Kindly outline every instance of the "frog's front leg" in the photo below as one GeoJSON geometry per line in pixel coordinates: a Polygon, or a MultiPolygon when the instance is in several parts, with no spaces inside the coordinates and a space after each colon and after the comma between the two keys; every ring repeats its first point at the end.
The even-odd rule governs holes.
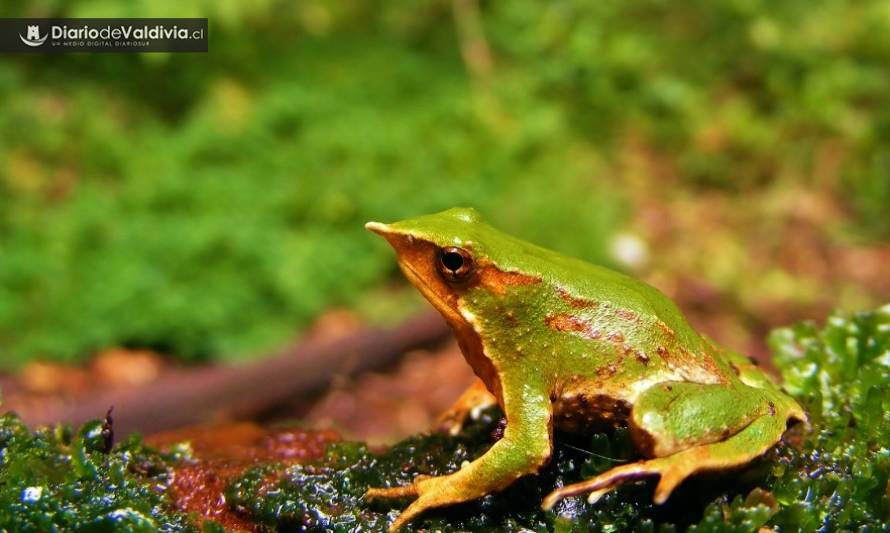
{"type": "Polygon", "coordinates": [[[481,456],[452,474],[435,477],[419,476],[411,486],[388,489],[369,489],[365,495],[365,499],[413,496],[418,497],[409,507],[405,509],[391,526],[390,531],[395,531],[427,509],[454,504],[478,498],[506,487],[519,477],[535,472],[550,459],[551,447],[551,405],[546,387],[527,384],[518,384],[512,388],[506,380],[502,381],[504,405],[507,423],[503,437],[481,456]]]}
{"type": "Polygon", "coordinates": [[[438,417],[435,425],[436,429],[456,436],[461,430],[467,418],[477,418],[479,413],[484,409],[497,404],[497,399],[487,388],[481,379],[478,379],[465,391],[461,395],[455,403],[438,417]]]}

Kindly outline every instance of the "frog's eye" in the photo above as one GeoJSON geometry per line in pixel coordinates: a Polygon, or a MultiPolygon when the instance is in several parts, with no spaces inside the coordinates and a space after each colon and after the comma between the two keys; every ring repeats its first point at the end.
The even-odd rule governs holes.
{"type": "Polygon", "coordinates": [[[447,281],[458,282],[466,280],[472,272],[473,265],[473,261],[469,252],[461,248],[455,247],[445,247],[440,251],[438,263],[438,269],[441,274],[447,281]]]}

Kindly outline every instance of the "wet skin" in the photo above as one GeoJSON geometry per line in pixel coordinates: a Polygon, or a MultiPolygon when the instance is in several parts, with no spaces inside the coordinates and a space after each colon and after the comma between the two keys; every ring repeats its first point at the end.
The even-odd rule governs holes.
{"type": "Polygon", "coordinates": [[[653,500],[662,504],[681,481],[698,471],[727,469],[748,463],[779,441],[789,421],[807,421],[803,409],[745,356],[720,347],[693,330],[674,303],[653,287],[625,275],[530,244],[492,228],[472,209],[457,208],[392,224],[368,223],[366,228],[385,237],[395,250],[403,273],[450,323],[465,357],[479,379],[441,419],[441,427],[456,434],[467,414],[497,402],[508,420],[504,436],[480,457],[451,475],[418,478],[411,486],[367,490],[366,498],[417,496],[390,527],[393,532],[427,509],[474,499],[504,488],[523,475],[534,473],[550,459],[553,428],[582,433],[603,425],[627,426],[640,453],[648,459],[614,468],[591,479],[557,489],[546,497],[541,506],[547,510],[564,497],[587,493],[591,502],[626,481],[648,476],[660,476],[653,500]]]}

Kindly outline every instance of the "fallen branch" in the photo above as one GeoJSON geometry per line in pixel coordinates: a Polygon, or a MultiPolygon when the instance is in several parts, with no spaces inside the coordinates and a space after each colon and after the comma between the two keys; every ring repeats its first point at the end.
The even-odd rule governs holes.
{"type": "Polygon", "coordinates": [[[134,432],[149,433],[231,417],[238,418],[264,411],[297,394],[305,394],[322,389],[335,375],[348,375],[387,365],[409,350],[431,345],[445,338],[450,330],[437,313],[419,315],[393,328],[369,328],[335,340],[308,340],[276,356],[265,358],[249,364],[181,370],[167,375],[154,382],[140,387],[107,391],[83,402],[66,404],[38,412],[19,412],[22,419],[31,426],[51,424],[62,421],[77,425],[102,416],[110,406],[114,406],[116,433],[121,436],[134,432]]]}

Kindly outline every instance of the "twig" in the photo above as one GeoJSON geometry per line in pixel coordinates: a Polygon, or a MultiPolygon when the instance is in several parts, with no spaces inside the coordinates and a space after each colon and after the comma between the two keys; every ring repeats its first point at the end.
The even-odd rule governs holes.
{"type": "Polygon", "coordinates": [[[134,432],[149,433],[193,424],[213,421],[225,417],[243,417],[266,410],[295,395],[316,391],[328,383],[335,375],[352,374],[383,366],[395,360],[406,351],[436,343],[448,335],[448,327],[436,312],[413,318],[393,328],[370,328],[336,340],[306,341],[278,355],[249,364],[184,370],[163,377],[157,381],[137,388],[108,391],[82,403],[63,405],[57,408],[35,413],[19,412],[24,421],[31,426],[51,424],[62,421],[77,425],[101,417],[112,404],[115,411],[115,432],[119,437],[134,432]]]}

